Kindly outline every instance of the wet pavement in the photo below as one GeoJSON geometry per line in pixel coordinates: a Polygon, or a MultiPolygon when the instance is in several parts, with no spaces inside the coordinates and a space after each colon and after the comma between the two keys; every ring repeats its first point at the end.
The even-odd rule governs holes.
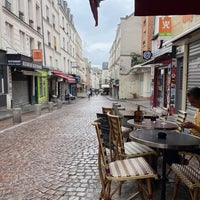
{"type": "MultiPolygon", "coordinates": [[[[22,116],[22,123],[13,125],[12,118],[0,121],[0,200],[64,200],[98,200],[101,186],[99,181],[97,163],[97,143],[95,130],[91,123],[96,117],[96,113],[101,111],[101,106],[110,107],[114,101],[103,96],[94,96],[89,100],[86,98],[77,99],[76,103],[63,105],[61,109],[57,109],[52,112],[43,111],[42,116],[37,116],[33,113],[27,113],[22,116]]],[[[125,182],[123,186],[121,197],[117,193],[114,198],[116,200],[125,200],[135,188],[135,182],[125,182]]],[[[124,107],[130,109],[136,104],[148,106],[148,101],[120,101],[119,103],[124,107]]],[[[189,195],[186,188],[181,185],[178,200],[189,200],[189,195]]],[[[160,189],[159,184],[154,184],[154,199],[160,199],[160,189]]],[[[173,184],[167,184],[167,196],[166,200],[170,200],[173,189],[173,184]]]]}

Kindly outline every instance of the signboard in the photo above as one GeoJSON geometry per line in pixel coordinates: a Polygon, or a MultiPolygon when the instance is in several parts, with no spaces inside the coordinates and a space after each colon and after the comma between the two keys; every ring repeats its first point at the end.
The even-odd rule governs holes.
{"type": "Polygon", "coordinates": [[[176,93],[176,68],[177,66],[176,59],[172,59],[171,72],[171,85],[170,100],[170,113],[173,114],[175,113],[175,109],[176,93]]]}
{"type": "Polygon", "coordinates": [[[33,56],[32,54],[33,58],[33,61],[36,62],[42,62],[42,50],[38,49],[33,49],[32,52],[33,56]]]}
{"type": "Polygon", "coordinates": [[[171,36],[172,34],[172,28],[171,21],[171,17],[160,17],[159,20],[159,36],[171,36]]]}
{"type": "Polygon", "coordinates": [[[147,60],[151,59],[152,55],[151,51],[143,51],[143,59],[147,60]]]}

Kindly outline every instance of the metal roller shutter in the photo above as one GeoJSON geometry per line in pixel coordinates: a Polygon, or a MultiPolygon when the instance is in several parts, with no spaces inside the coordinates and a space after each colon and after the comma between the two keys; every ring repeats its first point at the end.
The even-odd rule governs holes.
{"type": "Polygon", "coordinates": [[[28,82],[26,81],[14,81],[13,84],[13,106],[14,108],[29,104],[28,93],[28,82]]]}
{"type": "MultiPolygon", "coordinates": [[[[188,66],[188,70],[187,85],[187,89],[194,87],[200,87],[200,40],[199,40],[195,42],[190,44],[189,47],[189,51],[188,66]]],[[[196,110],[196,108],[192,107],[188,101],[187,99],[187,101],[186,110],[189,116],[189,118],[193,118],[194,114],[196,110]]]]}

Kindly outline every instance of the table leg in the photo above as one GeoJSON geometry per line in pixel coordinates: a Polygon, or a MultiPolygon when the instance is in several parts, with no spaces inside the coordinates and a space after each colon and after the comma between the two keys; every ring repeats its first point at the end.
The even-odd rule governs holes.
{"type": "Polygon", "coordinates": [[[162,180],[161,187],[161,200],[165,200],[166,198],[166,179],[167,181],[166,174],[166,151],[164,148],[163,152],[163,156],[162,171],[162,178],[161,182],[162,180]]]}

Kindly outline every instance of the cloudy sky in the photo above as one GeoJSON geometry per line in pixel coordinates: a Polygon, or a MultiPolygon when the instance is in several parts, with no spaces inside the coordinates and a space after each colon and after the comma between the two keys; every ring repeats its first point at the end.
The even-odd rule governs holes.
{"type": "Polygon", "coordinates": [[[83,56],[87,58],[91,62],[92,66],[102,66],[102,62],[107,62],[109,57],[109,51],[114,40],[117,28],[117,26],[120,22],[120,18],[133,13],[134,11],[133,4],[133,0],[106,0],[101,2],[98,11],[98,16],[99,18],[97,27],[95,27],[95,23],[90,7],[89,0],[67,0],[69,6],[74,17],[74,23],[77,30],[82,40],[83,50],[83,56]]]}

